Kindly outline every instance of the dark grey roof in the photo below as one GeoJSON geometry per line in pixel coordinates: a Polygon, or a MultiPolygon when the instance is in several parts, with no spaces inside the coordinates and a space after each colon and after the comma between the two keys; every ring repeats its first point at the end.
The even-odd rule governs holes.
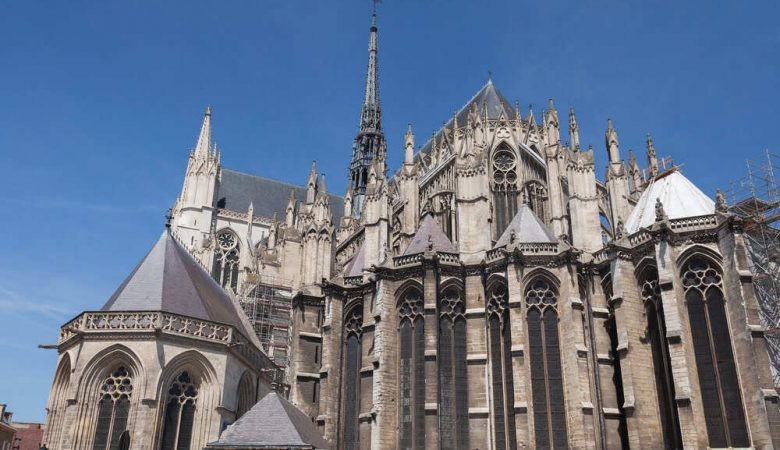
{"type": "Polygon", "coordinates": [[[520,209],[496,243],[495,247],[501,247],[510,243],[512,234],[514,233],[516,242],[523,243],[553,243],[557,242],[556,238],[550,233],[542,222],[527,204],[523,204],[520,209]]]}
{"type": "Polygon", "coordinates": [[[362,243],[359,248],[355,255],[348,263],[345,269],[345,276],[348,277],[362,276],[365,263],[365,243],[362,243]]]}
{"type": "Polygon", "coordinates": [[[173,237],[167,228],[149,252],[129,275],[101,309],[103,311],[162,311],[217,322],[235,327],[251,340],[254,335],[242,319],[237,305],[209,274],[173,237]]]}
{"type": "MultiPolygon", "coordinates": [[[[510,119],[514,117],[514,108],[506,99],[490,80],[456,113],[459,126],[464,126],[467,124],[468,116],[474,105],[476,105],[479,116],[482,117],[484,105],[486,105],[489,119],[498,119],[503,111],[506,118],[510,119]]],[[[444,128],[451,128],[453,119],[451,117],[442,128],[436,134],[437,143],[441,138],[441,133],[444,128]]],[[[431,143],[430,139],[421,147],[420,154],[430,152],[431,143]]]]}
{"type": "Polygon", "coordinates": [[[329,445],[310,418],[291,403],[273,390],[264,397],[240,418],[223,432],[217,441],[209,443],[206,448],[256,449],[275,448],[328,449],[329,445]]]}
{"type": "Polygon", "coordinates": [[[441,229],[437,221],[430,215],[425,215],[421,222],[417,231],[411,242],[404,253],[404,255],[410,255],[424,252],[428,250],[452,253],[456,253],[457,249],[441,229]]]}
{"type": "MultiPolygon", "coordinates": [[[[217,207],[237,212],[246,213],[251,202],[253,203],[255,216],[270,218],[276,213],[281,221],[285,216],[291,190],[295,191],[296,200],[303,201],[306,197],[306,187],[239,172],[223,168],[217,192],[217,207]]],[[[343,198],[329,193],[330,207],[335,221],[339,220],[343,212],[343,198]]]]}

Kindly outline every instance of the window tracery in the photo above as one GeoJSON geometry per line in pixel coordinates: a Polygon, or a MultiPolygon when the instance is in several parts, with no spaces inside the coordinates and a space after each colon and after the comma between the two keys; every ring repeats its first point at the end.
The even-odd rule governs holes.
{"type": "Polygon", "coordinates": [[[182,371],[171,383],[167,393],[167,400],[164,417],[161,450],[189,450],[193,432],[195,414],[199,388],[187,371],[182,371]]]}
{"type": "Polygon", "coordinates": [[[664,442],[666,448],[682,448],[682,442],[679,419],[675,399],[675,395],[666,330],[666,326],[660,287],[658,281],[658,276],[656,268],[648,267],[640,280],[640,291],[644,306],[647,319],[646,340],[650,345],[653,358],[653,368],[664,442]]]}
{"type": "Polygon", "coordinates": [[[726,314],[721,273],[713,263],[701,257],[695,257],[684,266],[682,273],[682,283],[684,287],[703,406],[710,447],[749,447],[750,443],[731,341],[726,314]]]}
{"type": "Polygon", "coordinates": [[[217,244],[214,256],[213,275],[216,281],[223,287],[232,289],[235,293],[237,289],[239,269],[240,254],[238,239],[235,234],[230,231],[225,230],[217,233],[217,244]]]}
{"type": "Polygon", "coordinates": [[[494,153],[492,164],[492,183],[494,216],[496,231],[496,237],[501,235],[517,212],[518,208],[518,183],[517,160],[513,152],[505,147],[501,147],[494,153]]]}
{"type": "Polygon", "coordinates": [[[132,379],[125,366],[119,366],[104,381],[100,389],[97,424],[93,448],[95,450],[119,450],[123,434],[127,429],[130,405],[130,398],[133,390],[132,379]]]}
{"type": "Polygon", "coordinates": [[[448,287],[441,293],[439,301],[439,349],[438,353],[439,373],[439,403],[440,427],[439,434],[442,449],[453,449],[469,448],[468,439],[468,399],[465,306],[462,291],[455,287],[448,287]]]}
{"type": "Polygon", "coordinates": [[[523,195],[525,200],[530,208],[536,215],[540,219],[544,222],[547,222],[546,209],[545,207],[548,195],[546,187],[541,183],[537,181],[530,181],[524,186],[523,195]]]}
{"type": "Polygon", "coordinates": [[[344,403],[343,448],[350,450],[360,448],[359,433],[360,394],[360,372],[362,357],[362,329],[363,317],[361,308],[355,307],[346,315],[344,323],[344,365],[343,382],[344,390],[344,403]]]}
{"type": "Polygon", "coordinates": [[[562,367],[560,356],[560,347],[558,327],[557,296],[547,280],[540,278],[531,283],[526,292],[526,299],[530,362],[532,383],[532,398],[536,448],[568,448],[562,367]]]}
{"type": "Polygon", "coordinates": [[[511,355],[511,328],[509,324],[508,303],[508,295],[505,284],[499,282],[489,289],[487,306],[488,324],[488,335],[490,352],[491,380],[493,403],[493,436],[496,449],[516,449],[514,407],[514,396],[513,373],[511,355]]]}
{"type": "Polygon", "coordinates": [[[424,306],[421,292],[415,288],[409,288],[403,295],[401,303],[398,308],[400,343],[399,349],[400,359],[399,369],[400,375],[400,422],[399,449],[423,449],[425,442],[425,426],[424,391],[425,361],[424,348],[425,344],[424,325],[424,306]]]}

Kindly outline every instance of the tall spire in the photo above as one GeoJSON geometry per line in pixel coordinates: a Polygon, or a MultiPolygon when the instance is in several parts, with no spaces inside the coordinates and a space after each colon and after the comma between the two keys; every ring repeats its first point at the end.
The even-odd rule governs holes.
{"type": "Polygon", "coordinates": [[[211,106],[209,105],[206,109],[201,129],[197,143],[194,151],[197,156],[204,156],[208,155],[211,145],[211,106]]]}
{"type": "MultiPolygon", "coordinates": [[[[352,159],[350,165],[350,182],[353,187],[353,205],[352,212],[354,217],[360,216],[368,180],[368,175],[374,157],[381,161],[385,161],[386,144],[383,132],[378,80],[378,48],[376,11],[374,7],[370,30],[368,49],[368,62],[364,96],[361,112],[359,130],[353,142],[352,159]]],[[[379,170],[384,170],[382,165],[379,170]]],[[[378,175],[383,177],[384,173],[378,175]]]]}
{"type": "Polygon", "coordinates": [[[580,149],[579,132],[579,128],[576,119],[574,108],[570,106],[569,123],[569,131],[571,146],[572,150],[576,151],[580,149]]]}

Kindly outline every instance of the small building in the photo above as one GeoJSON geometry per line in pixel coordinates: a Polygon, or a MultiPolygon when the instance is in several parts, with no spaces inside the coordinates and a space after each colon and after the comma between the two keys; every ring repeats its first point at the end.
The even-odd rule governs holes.
{"type": "Polygon", "coordinates": [[[12,422],[11,425],[15,429],[16,435],[14,445],[12,446],[12,450],[40,450],[42,446],[44,432],[45,428],[44,424],[39,423],[17,422],[12,422]]]}
{"type": "Polygon", "coordinates": [[[15,430],[10,424],[12,413],[7,411],[7,405],[3,404],[0,404],[0,450],[11,450],[15,437],[15,430]]]}

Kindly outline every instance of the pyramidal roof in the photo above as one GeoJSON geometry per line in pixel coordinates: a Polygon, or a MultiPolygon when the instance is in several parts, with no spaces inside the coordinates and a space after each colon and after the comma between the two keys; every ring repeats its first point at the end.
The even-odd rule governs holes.
{"type": "Polygon", "coordinates": [[[527,204],[523,204],[506,229],[502,234],[496,243],[494,247],[502,247],[512,242],[512,236],[514,233],[514,241],[522,243],[554,243],[558,240],[550,233],[542,222],[527,204]]]}
{"type": "Polygon", "coordinates": [[[441,229],[437,221],[429,214],[424,216],[414,237],[404,253],[404,255],[410,255],[424,252],[429,250],[434,251],[453,253],[457,253],[457,249],[441,229]]]}
{"type": "Polygon", "coordinates": [[[625,224],[625,230],[629,233],[633,233],[642,228],[651,226],[655,221],[655,208],[656,200],[660,199],[665,213],[669,219],[676,219],[714,214],[715,210],[714,201],[705,194],[689,180],[676,169],[657,178],[645,189],[636,205],[629,216],[625,224]]]}
{"type": "Polygon", "coordinates": [[[206,448],[222,448],[253,449],[274,448],[325,449],[329,448],[327,441],[323,438],[310,418],[291,403],[273,390],[264,397],[240,418],[223,432],[217,441],[208,444],[206,448]]]}
{"type": "MultiPolygon", "coordinates": [[[[475,104],[477,107],[477,112],[481,118],[483,116],[483,108],[487,107],[488,119],[498,119],[503,111],[506,118],[510,119],[514,117],[514,108],[494,85],[491,79],[456,113],[459,126],[466,125],[470,112],[475,104]]],[[[437,143],[441,138],[441,133],[444,128],[451,128],[453,119],[451,117],[442,128],[436,134],[437,143]]],[[[421,148],[420,153],[429,153],[431,146],[431,141],[429,141],[421,148]]]]}
{"type": "Polygon", "coordinates": [[[152,248],[109,299],[101,309],[103,311],[162,311],[217,322],[235,327],[259,347],[259,343],[236,303],[197,261],[174,239],[167,228],[152,248]]]}
{"type": "Polygon", "coordinates": [[[359,248],[354,257],[350,261],[347,265],[344,272],[346,277],[362,276],[365,262],[365,243],[362,243],[359,248]]]}

